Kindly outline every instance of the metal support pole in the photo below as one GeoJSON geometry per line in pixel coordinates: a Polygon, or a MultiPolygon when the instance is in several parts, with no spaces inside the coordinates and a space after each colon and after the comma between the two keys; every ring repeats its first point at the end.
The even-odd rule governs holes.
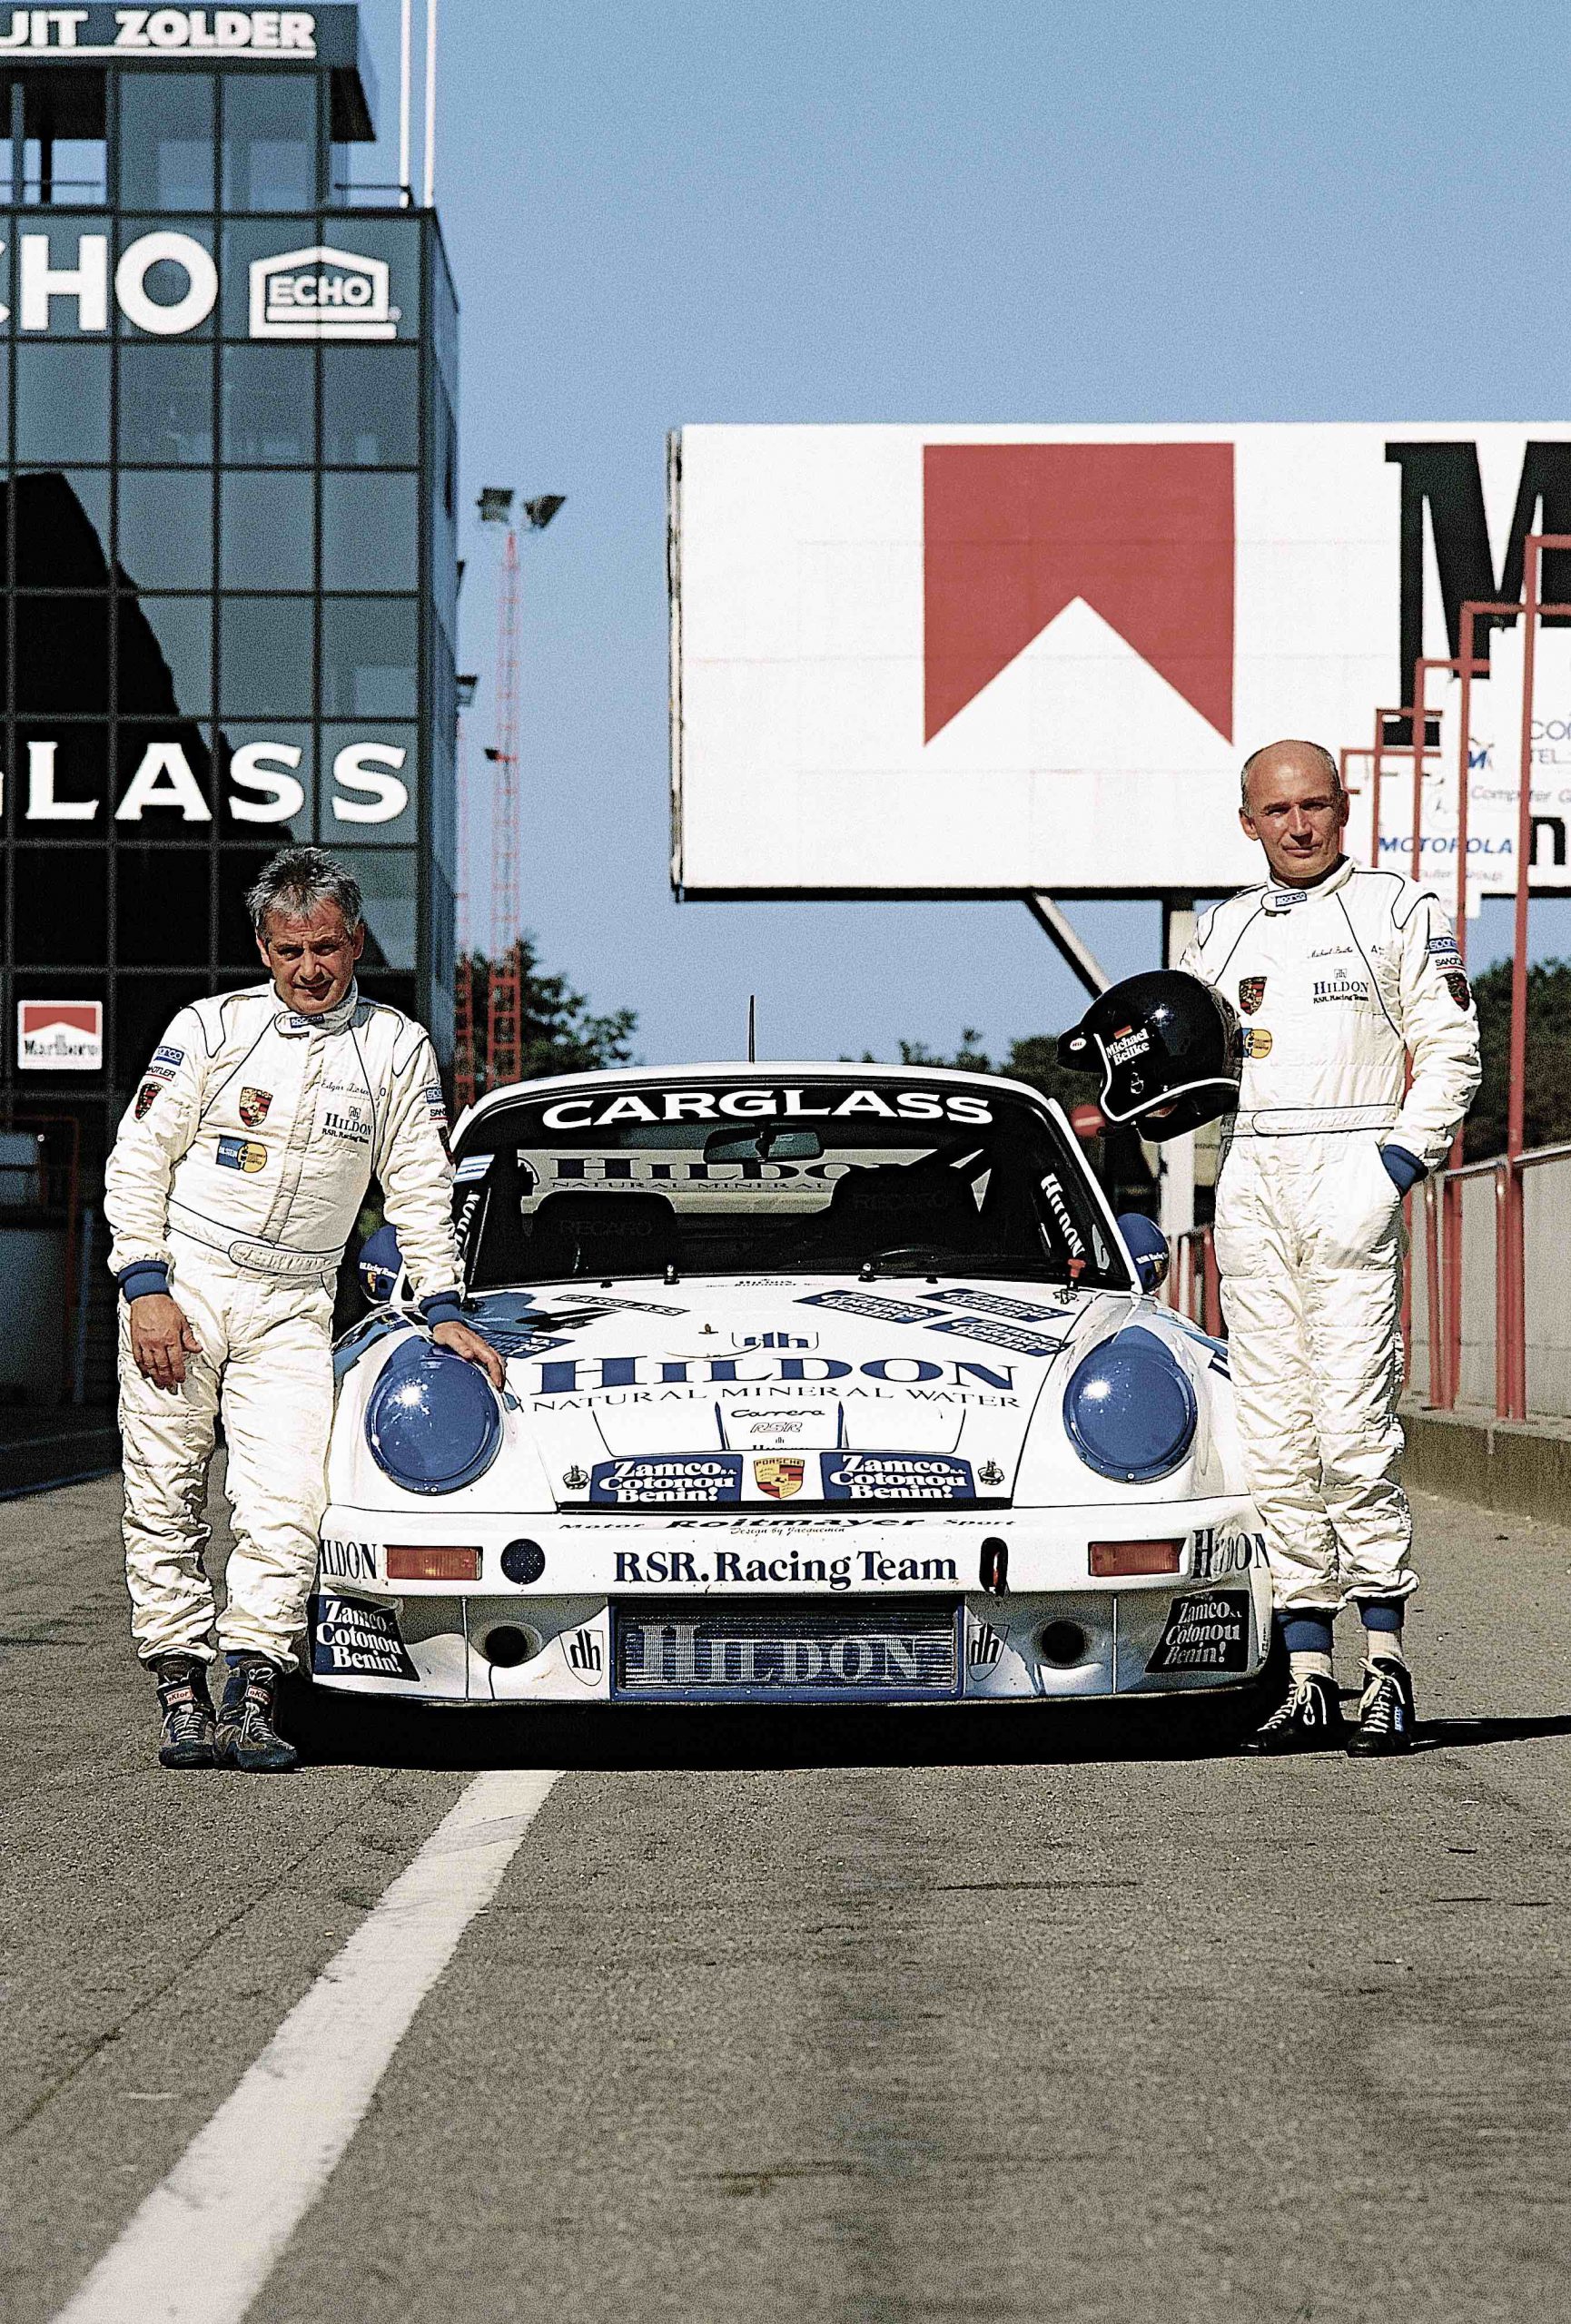
{"type": "Polygon", "coordinates": [[[434,206],[436,116],[437,25],[438,0],[426,0],[423,184],[423,206],[428,209],[434,206]]]}
{"type": "Polygon", "coordinates": [[[411,197],[410,182],[412,0],[400,0],[400,50],[399,182],[402,206],[408,206],[411,197]]]}
{"type": "MultiPolygon", "coordinates": [[[[1178,1237],[1191,1235],[1195,1223],[1195,1159],[1193,1137],[1187,1136],[1172,1139],[1161,1149],[1161,1225],[1171,1248],[1178,1237]]],[[[1176,969],[1194,934],[1196,914],[1191,901],[1163,900],[1163,963],[1170,969],[1176,969]]]]}
{"type": "Polygon", "coordinates": [[[1114,981],[1051,896],[1038,891],[1027,891],[1023,899],[1029,912],[1060,953],[1074,975],[1094,1000],[1114,981]]]}

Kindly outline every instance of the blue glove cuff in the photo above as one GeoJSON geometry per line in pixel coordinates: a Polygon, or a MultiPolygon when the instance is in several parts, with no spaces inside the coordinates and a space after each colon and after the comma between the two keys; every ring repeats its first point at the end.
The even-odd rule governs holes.
{"type": "Polygon", "coordinates": [[[134,1263],[116,1276],[120,1290],[128,1302],[145,1295],[169,1294],[169,1267],[167,1263],[149,1260],[134,1263]]]}
{"type": "Polygon", "coordinates": [[[1398,1146],[1385,1146],[1380,1148],[1380,1157],[1386,1170],[1400,1194],[1405,1196],[1412,1187],[1427,1175],[1425,1166],[1407,1150],[1398,1146]]]}
{"type": "Polygon", "coordinates": [[[463,1320],[462,1305],[459,1295],[454,1290],[435,1295],[420,1303],[420,1314],[426,1324],[432,1326],[451,1322],[459,1322],[463,1320]]]}

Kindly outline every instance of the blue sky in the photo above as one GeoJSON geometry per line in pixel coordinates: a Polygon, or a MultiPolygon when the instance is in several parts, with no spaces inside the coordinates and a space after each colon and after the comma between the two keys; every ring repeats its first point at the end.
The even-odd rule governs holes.
{"type": "MultiPolygon", "coordinates": [[[[437,195],[463,306],[462,466],[467,507],[483,481],[567,493],[568,507],[525,555],[524,728],[526,912],[548,959],[602,1005],[637,1008],[639,1053],[653,1060],[735,1055],[754,990],[766,1054],[893,1053],[902,1035],[944,1049],[973,1024],[994,1050],[1078,1015],[1080,992],[1020,905],[676,905],[667,882],[664,439],[667,427],[703,420],[1082,421],[1550,418],[1564,410],[1563,9],[1528,3],[1489,17],[1453,5],[1067,6],[1031,0],[442,0],[437,195]]],[[[1076,922],[1115,972],[1154,962],[1155,907],[1075,906],[1076,922]]],[[[491,667],[495,536],[468,524],[464,665],[491,667]]],[[[360,159],[357,175],[392,178],[398,0],[369,0],[362,12],[380,74],[386,153],[360,159]]],[[[1571,905],[1535,907],[1534,950],[1571,950],[1571,905]]],[[[1507,949],[1509,906],[1491,904],[1469,950],[1479,964],[1507,949]]]]}

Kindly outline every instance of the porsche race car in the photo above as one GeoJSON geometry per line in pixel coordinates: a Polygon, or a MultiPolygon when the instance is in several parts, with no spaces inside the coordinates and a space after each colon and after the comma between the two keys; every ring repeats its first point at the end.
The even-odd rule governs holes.
{"type": "Polygon", "coordinates": [[[457,1126],[455,1198],[469,1321],[506,1358],[507,1393],[430,1339],[400,1281],[337,1348],[338,1397],[309,1648],[312,1679],[329,1689],[452,1704],[1037,1701],[1248,1689],[1270,1649],[1270,1593],[1261,1531],[1243,1483],[1225,1348],[1154,1297],[1163,1264],[1149,1221],[1116,1219],[1061,1108],[1023,1083],[934,1068],[805,1063],[615,1070],[522,1084],[487,1094],[457,1126]]]}

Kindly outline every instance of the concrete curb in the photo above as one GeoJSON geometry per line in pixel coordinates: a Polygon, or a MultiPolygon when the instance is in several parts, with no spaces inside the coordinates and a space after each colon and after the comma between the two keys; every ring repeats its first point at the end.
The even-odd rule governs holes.
{"type": "Polygon", "coordinates": [[[1480,1413],[1445,1413],[1407,1407],[1401,1414],[1408,1444],[1403,1480],[1412,1487],[1496,1511],[1564,1525],[1571,1522],[1571,1428],[1554,1421],[1504,1422],[1480,1413]]]}

